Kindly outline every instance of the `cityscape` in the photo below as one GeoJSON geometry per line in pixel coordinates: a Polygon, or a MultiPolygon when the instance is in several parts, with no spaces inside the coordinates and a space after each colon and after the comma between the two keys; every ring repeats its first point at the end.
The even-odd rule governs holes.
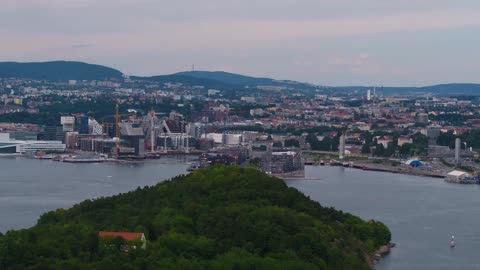
{"type": "Polygon", "coordinates": [[[480,58],[479,52],[480,2],[468,0],[377,1],[371,0],[154,1],[150,0],[2,0],[0,12],[0,242],[0,270],[109,270],[465,270],[480,269],[478,225],[480,220],[480,58]]]}
{"type": "Polygon", "coordinates": [[[450,173],[462,175],[452,180],[464,183],[477,183],[476,172],[480,167],[477,150],[480,122],[480,98],[463,94],[445,95],[419,91],[407,94],[385,90],[381,87],[355,90],[304,84],[297,85],[271,81],[271,85],[238,85],[226,86],[226,81],[216,81],[218,88],[209,88],[213,80],[197,80],[203,77],[224,76],[242,77],[242,75],[193,71],[182,74],[187,78],[186,83],[180,83],[178,78],[171,79],[133,78],[123,74],[119,79],[103,80],[73,80],[57,81],[5,78],[0,81],[0,90],[2,101],[0,119],[4,119],[0,125],[2,153],[71,162],[97,162],[123,160],[155,159],[167,155],[198,155],[198,161],[191,164],[191,170],[216,164],[258,167],[263,172],[283,177],[303,177],[304,164],[352,166],[362,169],[442,177],[452,181],[450,173]]]}

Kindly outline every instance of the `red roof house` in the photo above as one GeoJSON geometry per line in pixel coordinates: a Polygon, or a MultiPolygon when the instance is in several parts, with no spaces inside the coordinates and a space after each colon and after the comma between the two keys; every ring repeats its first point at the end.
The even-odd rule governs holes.
{"type": "Polygon", "coordinates": [[[142,243],[142,244],[141,248],[145,249],[146,247],[146,238],[144,234],[145,233],[125,232],[110,232],[102,231],[100,232],[99,233],[99,237],[102,238],[111,237],[113,238],[118,237],[122,238],[128,242],[133,241],[138,241],[142,243]]]}

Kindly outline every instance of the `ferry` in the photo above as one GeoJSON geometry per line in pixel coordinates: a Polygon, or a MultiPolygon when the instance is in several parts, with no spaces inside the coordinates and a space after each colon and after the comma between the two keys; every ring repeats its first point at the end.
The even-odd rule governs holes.
{"type": "Polygon", "coordinates": [[[55,156],[54,155],[46,154],[42,154],[40,155],[36,155],[32,157],[35,159],[40,159],[44,160],[42,159],[49,160],[54,159],[55,156]]]}
{"type": "Polygon", "coordinates": [[[70,156],[61,158],[59,161],[70,163],[99,163],[104,162],[108,160],[108,158],[106,155],[100,154],[98,155],[86,155],[70,156]]]}

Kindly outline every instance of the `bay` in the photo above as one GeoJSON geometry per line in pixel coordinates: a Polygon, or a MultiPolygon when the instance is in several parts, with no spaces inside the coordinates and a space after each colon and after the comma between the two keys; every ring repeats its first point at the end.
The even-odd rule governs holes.
{"type": "MultiPolygon", "coordinates": [[[[392,230],[393,240],[397,245],[389,256],[383,258],[376,268],[380,270],[429,269],[480,269],[480,257],[476,254],[480,247],[480,235],[477,231],[480,221],[480,186],[448,184],[441,179],[375,172],[368,172],[354,169],[338,167],[316,167],[306,166],[306,178],[321,180],[286,180],[288,185],[298,189],[324,206],[331,207],[357,215],[365,219],[375,219],[383,222],[392,230]],[[448,246],[451,235],[455,235],[457,246],[453,249],[448,246]]],[[[184,157],[171,157],[158,160],[149,160],[140,162],[124,163],[73,164],[21,158],[0,158],[0,232],[15,229],[27,228],[34,225],[42,213],[59,208],[67,208],[85,199],[96,198],[127,192],[140,186],[153,185],[180,174],[184,174],[188,165],[192,160],[184,157]]]]}

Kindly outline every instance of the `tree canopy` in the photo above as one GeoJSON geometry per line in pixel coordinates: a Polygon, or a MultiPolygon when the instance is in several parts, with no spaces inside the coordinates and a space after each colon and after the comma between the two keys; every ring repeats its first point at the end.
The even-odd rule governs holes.
{"type": "Polygon", "coordinates": [[[67,210],[60,209],[44,214],[35,226],[29,229],[9,232],[0,236],[0,269],[303,269],[369,269],[368,256],[381,245],[387,244],[391,237],[388,228],[380,222],[372,221],[366,222],[355,216],[330,208],[324,208],[295,189],[287,186],[283,181],[250,168],[213,166],[209,168],[198,170],[187,176],[179,176],[167,182],[111,197],[85,201],[67,210]],[[113,231],[144,232],[148,240],[147,249],[132,250],[127,253],[118,248],[122,241],[108,249],[102,248],[98,236],[98,231],[113,231]]]}

